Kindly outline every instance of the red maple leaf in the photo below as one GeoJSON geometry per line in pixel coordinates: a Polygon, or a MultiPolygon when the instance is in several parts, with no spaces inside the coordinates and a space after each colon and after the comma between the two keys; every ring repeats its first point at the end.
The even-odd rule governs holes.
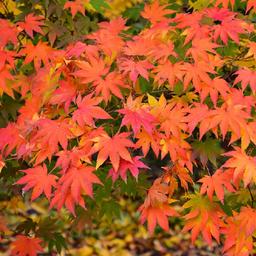
{"type": "Polygon", "coordinates": [[[13,248],[11,251],[11,255],[22,256],[34,256],[39,255],[36,253],[42,252],[44,251],[40,244],[42,243],[42,240],[38,238],[34,237],[29,237],[22,235],[18,235],[15,241],[11,243],[11,245],[13,248]]]}
{"type": "Polygon", "coordinates": [[[148,70],[153,68],[154,67],[151,63],[146,60],[138,61],[136,61],[132,59],[124,58],[125,59],[121,59],[119,65],[120,70],[124,72],[123,73],[124,75],[129,74],[129,76],[132,82],[135,84],[139,75],[146,79],[147,80],[149,79],[148,74],[148,70]]]}
{"type": "Polygon", "coordinates": [[[102,97],[92,97],[92,93],[82,98],[80,97],[76,100],[78,107],[78,109],[73,112],[73,114],[72,119],[77,122],[80,126],[87,125],[94,126],[94,119],[111,119],[112,117],[100,107],[96,106],[102,101],[102,97]]]}
{"type": "Polygon", "coordinates": [[[75,84],[72,81],[68,80],[61,80],[59,83],[59,87],[54,91],[52,96],[50,99],[50,103],[52,104],[56,104],[59,106],[63,104],[65,109],[66,113],[68,113],[68,109],[71,103],[75,101],[76,94],[77,92],[77,88],[75,84]]]}
{"type": "Polygon", "coordinates": [[[56,180],[58,177],[52,174],[48,174],[47,168],[45,164],[42,166],[37,166],[29,169],[23,170],[21,170],[22,173],[23,171],[26,175],[17,181],[16,184],[26,184],[23,188],[24,191],[29,191],[27,190],[32,189],[32,194],[31,199],[32,201],[39,197],[43,192],[49,201],[51,196],[52,187],[56,187],[56,180]]]}
{"type": "Polygon", "coordinates": [[[121,159],[120,162],[118,170],[116,170],[113,168],[112,168],[109,170],[108,177],[111,177],[114,183],[119,177],[120,176],[126,183],[127,179],[127,175],[128,169],[134,178],[135,176],[136,180],[137,180],[139,172],[139,168],[148,169],[149,169],[149,167],[145,165],[141,160],[140,162],[141,157],[139,156],[135,156],[137,157],[132,158],[132,163],[128,161],[121,159]]]}
{"type": "Polygon", "coordinates": [[[0,71],[3,67],[4,69],[5,64],[8,63],[12,69],[13,68],[15,67],[15,59],[16,53],[13,51],[4,50],[0,50],[0,71]]]}
{"type": "Polygon", "coordinates": [[[134,146],[133,142],[127,138],[130,134],[131,133],[123,132],[125,133],[120,133],[113,136],[114,137],[109,137],[107,133],[104,133],[90,140],[95,143],[92,147],[92,148],[90,153],[93,154],[97,152],[98,152],[98,154],[96,164],[96,169],[98,169],[107,159],[109,157],[114,169],[118,170],[120,164],[120,160],[123,159],[127,161],[132,163],[133,162],[130,154],[128,150],[128,148],[133,148],[134,146]]]}
{"type": "Polygon", "coordinates": [[[121,126],[127,126],[131,125],[132,128],[135,134],[139,132],[141,128],[144,128],[147,132],[147,133],[151,134],[154,128],[154,123],[156,120],[154,116],[145,108],[141,107],[141,105],[142,97],[138,97],[134,101],[130,95],[127,100],[126,105],[123,109],[118,110],[118,112],[124,115],[123,119],[122,120],[121,126]]]}
{"type": "MultiPolygon", "coordinates": [[[[168,186],[167,186],[163,183],[161,178],[157,178],[159,179],[156,179],[151,187],[148,192],[148,195],[143,204],[138,209],[141,213],[140,220],[142,224],[147,220],[148,224],[148,229],[151,234],[154,232],[155,227],[157,223],[166,231],[168,231],[169,227],[168,216],[178,216],[178,213],[169,205],[168,200],[167,194],[168,192],[168,186]]],[[[169,198],[169,202],[171,201],[169,198]]]]}
{"type": "Polygon", "coordinates": [[[44,17],[40,16],[35,16],[32,12],[25,17],[25,21],[23,22],[18,22],[17,25],[23,30],[32,38],[34,37],[33,35],[33,31],[37,32],[41,34],[45,34],[44,33],[41,28],[41,27],[45,24],[41,21],[44,20],[44,17]]]}
{"type": "Polygon", "coordinates": [[[0,19],[0,31],[4,31],[4,33],[1,33],[0,36],[0,44],[1,48],[6,46],[7,43],[11,42],[15,45],[16,45],[18,41],[17,37],[19,33],[19,32],[16,26],[15,26],[9,21],[5,19],[0,19]]]}
{"type": "Polygon", "coordinates": [[[58,210],[65,204],[68,209],[75,215],[74,206],[77,204],[85,208],[84,201],[81,195],[87,195],[93,198],[93,187],[92,189],[93,184],[102,184],[98,177],[94,174],[95,168],[91,166],[87,166],[80,164],[80,166],[74,167],[76,166],[71,166],[59,180],[58,183],[58,187],[51,201],[50,207],[56,207],[58,210]]]}
{"type": "Polygon", "coordinates": [[[25,138],[21,135],[18,125],[14,123],[10,123],[6,126],[8,127],[2,128],[0,130],[0,136],[1,138],[0,143],[0,147],[1,153],[5,156],[9,155],[15,148],[18,148],[22,146],[25,142],[25,138]]]}

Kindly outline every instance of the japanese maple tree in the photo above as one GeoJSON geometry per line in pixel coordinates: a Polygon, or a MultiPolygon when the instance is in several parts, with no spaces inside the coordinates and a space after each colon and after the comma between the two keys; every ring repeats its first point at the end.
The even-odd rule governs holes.
{"type": "MultiPolygon", "coordinates": [[[[111,180],[112,190],[117,182],[127,184],[131,178],[138,182],[141,175],[145,175],[151,183],[140,196],[145,200],[138,209],[141,223],[146,223],[151,234],[158,224],[165,231],[169,231],[171,218],[181,218],[184,222],[183,232],[190,231],[193,243],[200,234],[209,245],[214,240],[223,246],[223,254],[233,256],[249,255],[253,249],[253,241],[256,230],[255,218],[256,174],[256,96],[256,38],[255,19],[256,6],[253,0],[240,1],[245,14],[240,13],[234,0],[213,0],[202,4],[189,1],[192,7],[188,12],[183,12],[181,7],[174,4],[162,4],[156,0],[146,4],[140,15],[144,25],[139,31],[133,31],[127,20],[121,17],[99,23],[97,30],[58,47],[58,33],[51,30],[48,16],[30,12],[15,19],[0,18],[0,98],[19,103],[14,115],[7,116],[7,122],[1,123],[0,134],[0,178],[8,178],[12,180],[13,187],[21,193],[29,196],[32,201],[45,198],[50,212],[61,212],[65,207],[75,219],[79,212],[89,210],[96,194],[111,180]],[[250,195],[243,201],[230,200],[238,197],[241,190],[250,195]],[[15,161],[16,173],[8,175],[10,161],[15,161]],[[159,170],[153,170],[152,161],[161,164],[159,170]]],[[[12,243],[11,255],[34,255],[50,242],[41,235],[40,228],[33,227],[30,232],[20,233],[12,243]]],[[[63,1],[62,11],[71,13],[70,20],[88,14],[85,8],[90,0],[63,1]]],[[[3,225],[3,232],[9,228],[3,225]]]]}

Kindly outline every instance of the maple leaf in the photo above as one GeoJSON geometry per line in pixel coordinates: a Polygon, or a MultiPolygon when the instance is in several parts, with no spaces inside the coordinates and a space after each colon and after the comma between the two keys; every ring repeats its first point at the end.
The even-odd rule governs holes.
{"type": "Polygon", "coordinates": [[[98,153],[96,164],[96,169],[98,169],[107,159],[109,157],[114,169],[118,170],[120,164],[120,160],[122,159],[132,163],[133,162],[130,154],[128,150],[128,148],[133,148],[134,146],[133,142],[127,138],[130,134],[131,133],[124,132],[122,133],[116,134],[112,137],[109,137],[108,134],[104,133],[103,134],[92,139],[90,140],[95,143],[94,144],[91,149],[90,154],[98,153]]]}
{"type": "Polygon", "coordinates": [[[215,192],[219,200],[224,204],[224,188],[226,188],[229,192],[233,192],[235,191],[231,183],[230,182],[231,179],[232,181],[233,173],[232,171],[231,173],[227,171],[223,172],[223,170],[219,169],[215,171],[215,173],[211,176],[206,175],[197,182],[203,183],[202,184],[200,191],[200,193],[203,194],[207,193],[207,195],[212,202],[212,197],[215,190],[215,192]]]}
{"type": "Polygon", "coordinates": [[[191,81],[194,86],[200,86],[200,83],[203,82],[207,84],[211,84],[212,82],[212,80],[208,74],[209,73],[214,74],[216,73],[212,67],[208,64],[206,62],[200,61],[197,62],[193,64],[189,63],[184,63],[182,68],[184,73],[184,79],[183,77],[184,85],[184,86],[186,89],[191,81]]]}
{"type": "Polygon", "coordinates": [[[73,73],[75,77],[77,77],[81,78],[81,82],[87,84],[85,83],[89,83],[97,81],[102,77],[106,76],[109,71],[109,67],[107,67],[105,62],[100,58],[97,56],[93,55],[89,55],[89,62],[85,61],[80,61],[76,63],[77,65],[80,69],[76,71],[73,73]]]}
{"type": "Polygon", "coordinates": [[[5,64],[8,63],[12,69],[13,68],[15,67],[15,59],[16,53],[14,51],[0,50],[0,57],[1,55],[0,64],[0,70],[4,68],[5,64]]]}
{"type": "Polygon", "coordinates": [[[85,15],[85,5],[86,1],[84,0],[75,0],[73,1],[67,1],[64,6],[64,9],[70,9],[71,11],[71,12],[73,19],[75,15],[79,12],[83,15],[85,15]]]}
{"type": "Polygon", "coordinates": [[[42,252],[44,251],[40,244],[42,243],[42,240],[38,238],[34,237],[29,237],[22,235],[18,235],[15,241],[11,243],[11,245],[13,248],[11,251],[11,255],[24,256],[35,256],[38,254],[36,253],[42,252]]]}
{"type": "Polygon", "coordinates": [[[76,167],[81,165],[81,160],[85,161],[85,162],[89,163],[91,162],[89,158],[86,154],[85,150],[75,147],[73,147],[72,150],[66,150],[60,151],[56,154],[58,157],[57,161],[56,162],[55,167],[59,167],[61,168],[63,173],[64,173],[72,166],[76,166],[76,167]]]}
{"type": "Polygon", "coordinates": [[[111,93],[120,99],[123,99],[123,96],[121,92],[121,88],[129,88],[129,84],[128,86],[124,81],[123,76],[116,72],[112,72],[108,74],[104,79],[102,78],[99,79],[94,82],[93,85],[95,87],[95,91],[96,95],[102,95],[103,98],[106,103],[111,99],[111,93]]]}
{"type": "Polygon", "coordinates": [[[64,104],[64,108],[67,113],[68,113],[68,109],[71,103],[75,101],[76,94],[77,92],[77,88],[75,84],[72,81],[68,80],[67,81],[61,80],[60,83],[59,87],[53,92],[52,97],[51,97],[49,102],[52,104],[57,104],[58,106],[64,104]]]}
{"type": "Polygon", "coordinates": [[[140,75],[147,80],[149,79],[148,74],[148,70],[153,68],[153,65],[149,62],[146,60],[136,61],[131,59],[125,58],[124,58],[120,60],[119,67],[122,72],[123,70],[123,73],[124,75],[129,74],[129,76],[132,82],[135,84],[139,75],[140,75]]]}
{"type": "Polygon", "coordinates": [[[161,182],[161,178],[157,178],[154,182],[150,189],[149,189],[147,197],[144,202],[139,208],[138,211],[141,212],[140,220],[142,224],[147,220],[148,224],[148,229],[151,234],[154,232],[155,227],[157,223],[166,231],[169,229],[168,216],[178,216],[178,213],[169,205],[169,201],[170,203],[176,201],[174,200],[168,200],[167,194],[168,190],[167,186],[161,182]]]}
{"type": "Polygon", "coordinates": [[[100,29],[97,31],[85,37],[96,41],[97,43],[98,48],[103,51],[106,55],[106,59],[109,59],[110,63],[114,60],[118,53],[120,53],[123,48],[124,44],[124,41],[119,35],[122,31],[128,29],[125,25],[126,21],[124,18],[120,17],[117,18],[112,20],[108,22],[103,22],[99,23],[99,25],[100,29]]]}
{"type": "MultiPolygon", "coordinates": [[[[173,42],[171,42],[163,43],[163,42],[159,40],[158,42],[157,39],[151,47],[150,46],[149,52],[145,55],[149,55],[154,61],[161,61],[166,62],[169,56],[171,56],[178,57],[177,53],[174,50],[174,46],[173,42]]],[[[145,44],[143,44],[140,46],[145,48],[145,44]]],[[[151,42],[153,41],[151,40],[150,40],[151,42]]]]}
{"type": "Polygon", "coordinates": [[[220,36],[220,38],[226,45],[228,42],[228,38],[231,38],[234,42],[239,43],[239,34],[244,33],[245,33],[245,29],[244,29],[242,21],[233,17],[236,15],[232,12],[231,12],[224,8],[221,9],[217,8],[206,9],[206,15],[207,13],[208,17],[212,18],[216,21],[220,22],[220,24],[215,25],[211,27],[211,29],[213,33],[213,38],[215,42],[220,36]]]}
{"type": "Polygon", "coordinates": [[[228,8],[230,3],[231,6],[233,10],[233,7],[234,9],[235,0],[218,0],[215,2],[215,6],[223,5],[221,6],[224,8],[228,8]]]}
{"type": "Polygon", "coordinates": [[[196,141],[192,143],[193,150],[192,157],[195,158],[199,158],[204,168],[209,160],[214,166],[217,166],[217,158],[223,151],[222,149],[219,141],[215,139],[208,138],[204,141],[196,141]]]}
{"type": "Polygon", "coordinates": [[[243,92],[245,90],[248,85],[250,85],[251,88],[255,93],[256,89],[256,71],[244,69],[240,69],[242,70],[238,70],[235,74],[237,74],[238,75],[234,81],[234,84],[241,82],[243,92]]]}
{"type": "Polygon", "coordinates": [[[51,201],[50,208],[55,207],[59,209],[65,204],[66,206],[72,213],[75,217],[74,204],[78,204],[84,208],[84,201],[81,194],[87,195],[93,198],[93,187],[92,189],[93,184],[102,184],[98,177],[94,174],[95,168],[91,166],[87,166],[80,164],[80,166],[71,166],[59,180],[57,185],[59,186],[55,192],[54,196],[51,201]]]}
{"type": "Polygon", "coordinates": [[[243,2],[247,2],[247,5],[246,12],[248,12],[252,9],[255,13],[256,11],[256,2],[253,0],[243,0],[243,2]]]}
{"type": "Polygon", "coordinates": [[[51,63],[50,62],[54,55],[54,50],[45,42],[40,41],[35,45],[31,44],[33,43],[29,41],[25,46],[19,53],[20,55],[24,55],[25,57],[24,64],[27,64],[33,61],[35,66],[35,69],[38,70],[41,66],[42,62],[45,66],[47,66],[51,63]]]}
{"type": "Polygon", "coordinates": [[[226,161],[223,166],[223,168],[229,168],[234,170],[233,179],[235,183],[242,178],[244,183],[244,187],[248,186],[250,182],[252,182],[256,183],[256,157],[248,156],[243,150],[238,147],[235,147],[233,151],[230,151],[224,154],[225,156],[232,157],[226,161]]]}
{"type": "Polygon", "coordinates": [[[41,21],[44,20],[44,17],[40,16],[35,16],[32,12],[25,17],[25,21],[23,22],[18,22],[17,25],[23,30],[32,38],[34,38],[33,33],[33,31],[37,32],[41,34],[45,34],[44,33],[41,28],[41,27],[45,24],[41,21]]]}
{"type": "Polygon", "coordinates": [[[194,12],[189,15],[181,13],[177,14],[175,18],[174,17],[174,21],[178,23],[176,28],[185,29],[183,33],[182,34],[186,36],[184,44],[185,45],[193,40],[193,39],[198,38],[203,38],[208,36],[209,30],[209,29],[204,26],[201,26],[201,21],[203,17],[203,13],[201,12],[194,12]]]}
{"type": "Polygon", "coordinates": [[[211,84],[207,84],[203,82],[200,83],[195,85],[195,89],[199,92],[201,100],[201,102],[203,102],[209,94],[211,99],[216,107],[219,95],[219,94],[224,98],[228,97],[227,96],[231,91],[227,82],[223,79],[216,77],[212,80],[212,82],[211,84]]]}
{"type": "Polygon", "coordinates": [[[151,4],[146,4],[144,8],[144,10],[141,14],[142,17],[149,20],[152,24],[156,24],[158,22],[165,21],[167,18],[165,16],[173,13],[175,11],[165,8],[169,5],[160,5],[158,1],[155,1],[151,4]]]}
{"type": "MultiPolygon", "coordinates": [[[[208,115],[201,121],[200,128],[200,140],[206,132],[211,130],[217,129],[218,125],[224,139],[228,131],[232,132],[231,142],[235,141],[243,136],[242,132],[244,127],[246,127],[246,121],[250,118],[250,114],[246,111],[244,106],[240,104],[235,104],[231,101],[227,101],[226,103],[222,104],[222,106],[208,112],[208,115]]],[[[216,130],[215,131],[216,135],[216,130]]]]}
{"type": "Polygon", "coordinates": [[[147,133],[151,134],[154,128],[155,117],[145,108],[142,108],[141,105],[142,97],[138,97],[134,101],[130,95],[127,99],[126,106],[122,109],[118,110],[118,112],[124,115],[123,119],[122,120],[121,126],[125,126],[131,125],[132,129],[136,135],[139,131],[142,126],[147,132],[147,133]]]}
{"type": "Polygon", "coordinates": [[[142,128],[141,131],[136,134],[135,137],[137,140],[135,147],[137,148],[141,148],[142,152],[145,157],[148,153],[151,147],[156,157],[160,156],[159,155],[160,149],[160,135],[157,131],[153,131],[151,134],[146,132],[146,130],[142,128]]]}
{"type": "Polygon", "coordinates": [[[32,136],[31,142],[36,144],[39,150],[35,157],[36,157],[36,164],[38,164],[45,160],[45,158],[51,159],[52,155],[57,151],[58,151],[58,144],[60,144],[61,145],[63,149],[67,149],[68,139],[73,137],[73,135],[70,129],[70,125],[64,120],[39,119],[36,124],[38,128],[38,130],[33,137],[32,136]]]}
{"type": "Polygon", "coordinates": [[[182,69],[183,67],[181,62],[172,63],[168,60],[162,63],[160,62],[151,72],[155,74],[154,81],[156,82],[160,85],[159,86],[163,84],[164,82],[168,81],[169,84],[171,89],[173,89],[177,81],[177,79],[181,81],[183,77],[184,73],[182,69]]]}
{"type": "Polygon", "coordinates": [[[222,232],[226,237],[224,245],[223,250],[224,255],[243,256],[249,256],[253,248],[253,231],[254,233],[256,228],[255,223],[256,213],[254,209],[248,206],[246,207],[242,207],[239,213],[233,211],[233,216],[228,217],[226,220],[226,225],[222,228],[222,232]]]}
{"type": "Polygon", "coordinates": [[[15,26],[8,20],[4,19],[0,19],[0,31],[4,31],[4,33],[1,33],[0,38],[0,44],[1,48],[6,46],[9,42],[11,42],[15,45],[16,45],[18,41],[17,37],[19,33],[19,32],[16,26],[15,26]]]}
{"type": "Polygon", "coordinates": [[[1,138],[0,143],[0,147],[1,153],[5,156],[9,155],[15,148],[18,148],[22,146],[25,142],[25,138],[21,135],[18,125],[14,123],[8,123],[7,127],[3,128],[0,129],[0,136],[1,138]]]}
{"type": "Polygon", "coordinates": [[[33,189],[31,199],[32,201],[39,197],[43,192],[49,201],[51,196],[52,187],[56,187],[56,180],[58,177],[54,175],[50,174],[48,174],[46,165],[45,164],[42,166],[35,166],[35,167],[24,170],[20,170],[20,171],[25,173],[26,175],[18,180],[16,183],[17,184],[21,185],[26,184],[23,188],[24,191],[28,191],[29,189],[33,189]]]}
{"type": "Polygon", "coordinates": [[[90,94],[82,98],[80,96],[76,101],[78,108],[78,109],[73,112],[72,120],[77,121],[77,123],[81,126],[85,125],[95,126],[94,119],[111,119],[112,117],[106,112],[101,108],[97,105],[103,100],[99,97],[92,97],[92,94],[90,94]]]}
{"type": "Polygon", "coordinates": [[[11,75],[10,71],[7,67],[9,66],[5,65],[1,70],[0,68],[0,96],[2,96],[4,92],[5,93],[10,96],[13,97],[14,97],[13,91],[10,85],[10,81],[11,81],[15,78],[11,75]]]}
{"type": "Polygon", "coordinates": [[[194,60],[197,61],[203,60],[204,61],[209,61],[209,53],[216,54],[215,48],[219,47],[219,45],[215,43],[212,42],[210,38],[195,38],[192,42],[192,47],[187,50],[186,55],[187,56],[191,55],[194,60]]]}
{"type": "Polygon", "coordinates": [[[191,234],[192,243],[194,243],[196,239],[200,232],[202,233],[203,237],[208,244],[212,244],[212,237],[214,237],[218,243],[221,229],[225,225],[221,219],[224,215],[218,204],[212,202],[206,197],[204,197],[198,194],[190,195],[190,200],[186,202],[182,207],[186,209],[191,208],[190,212],[184,216],[185,221],[185,225],[182,232],[185,232],[191,230],[192,236],[191,234]]]}
{"type": "Polygon", "coordinates": [[[75,201],[76,202],[78,201],[79,197],[79,196],[82,192],[86,195],[92,197],[93,195],[92,185],[95,183],[96,184],[102,184],[98,177],[94,174],[95,168],[91,166],[80,165],[79,167],[73,167],[69,168],[65,174],[59,179],[59,184],[61,184],[61,186],[64,192],[70,188],[71,190],[71,194],[75,201]]]}
{"type": "Polygon", "coordinates": [[[188,189],[188,185],[189,183],[193,184],[193,181],[190,175],[189,174],[189,170],[184,166],[178,162],[175,162],[173,166],[169,167],[171,166],[162,167],[163,170],[165,171],[162,177],[162,179],[165,183],[169,184],[169,195],[172,195],[178,186],[177,180],[179,180],[182,187],[187,191],[188,189]]]}
{"type": "Polygon", "coordinates": [[[163,136],[160,142],[161,150],[161,159],[163,159],[169,152],[170,157],[173,162],[178,161],[184,162],[187,166],[191,166],[191,147],[189,143],[185,140],[187,136],[188,135],[182,134],[181,133],[179,137],[169,136],[163,136]]]}
{"type": "Polygon", "coordinates": [[[127,171],[129,170],[133,177],[137,178],[135,179],[137,180],[139,172],[139,168],[142,169],[149,169],[149,167],[145,165],[141,160],[140,162],[141,157],[139,156],[135,156],[137,157],[132,158],[132,163],[128,161],[121,159],[120,162],[118,170],[116,170],[113,168],[110,169],[108,175],[108,177],[111,177],[113,182],[115,182],[119,177],[120,176],[126,183],[127,179],[127,171]]]}

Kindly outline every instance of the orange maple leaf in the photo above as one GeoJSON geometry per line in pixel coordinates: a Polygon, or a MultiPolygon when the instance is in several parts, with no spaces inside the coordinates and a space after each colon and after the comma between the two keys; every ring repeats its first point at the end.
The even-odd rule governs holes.
{"type": "Polygon", "coordinates": [[[24,64],[27,64],[33,61],[35,66],[35,69],[38,70],[41,66],[42,62],[45,66],[47,66],[51,63],[50,62],[54,56],[54,50],[45,42],[40,41],[35,45],[31,44],[33,43],[29,41],[25,46],[19,53],[20,55],[24,55],[25,57],[24,64]]]}
{"type": "Polygon", "coordinates": [[[90,140],[95,143],[94,144],[91,149],[90,154],[98,153],[96,164],[96,169],[98,169],[107,159],[109,157],[114,169],[118,170],[121,158],[127,161],[132,163],[133,162],[130,154],[128,150],[128,148],[133,148],[134,146],[133,142],[127,138],[130,134],[130,133],[125,132],[123,133],[116,134],[112,137],[108,137],[110,136],[106,133],[104,133],[101,135],[90,140]]]}
{"type": "Polygon", "coordinates": [[[74,1],[67,1],[64,6],[64,9],[68,9],[70,8],[73,19],[75,15],[79,12],[83,15],[85,15],[85,3],[88,1],[84,0],[76,0],[74,1]]]}
{"type": "Polygon", "coordinates": [[[256,183],[256,157],[253,157],[246,154],[241,148],[237,147],[233,148],[235,149],[234,151],[230,151],[224,154],[225,156],[232,157],[226,161],[223,166],[223,168],[229,168],[234,171],[233,178],[236,184],[238,180],[243,179],[244,184],[244,188],[248,186],[250,182],[252,182],[256,183]]]}
{"type": "Polygon", "coordinates": [[[121,88],[126,89],[124,88],[129,88],[129,85],[124,82],[123,76],[118,73],[113,71],[113,72],[110,73],[103,78],[100,78],[93,83],[92,85],[95,87],[95,91],[96,95],[102,95],[103,98],[106,103],[111,99],[111,93],[120,99],[123,99],[123,96],[121,92],[121,88]]]}
{"type": "Polygon", "coordinates": [[[165,21],[167,18],[165,16],[173,13],[175,11],[165,8],[169,5],[160,5],[158,1],[157,0],[155,1],[152,2],[154,3],[145,5],[144,10],[141,14],[142,17],[149,20],[152,24],[156,24],[158,22],[165,21]]]}
{"type": "Polygon", "coordinates": [[[248,206],[246,207],[242,207],[239,213],[233,211],[233,216],[228,217],[226,220],[226,225],[222,228],[222,232],[225,236],[224,246],[222,250],[225,255],[230,256],[249,256],[251,251],[253,250],[253,234],[256,229],[255,221],[256,215],[256,210],[248,206]]]}
{"type": "Polygon", "coordinates": [[[51,196],[52,187],[56,187],[56,180],[58,177],[52,174],[48,174],[46,165],[45,164],[42,166],[38,166],[24,170],[21,170],[22,173],[23,171],[26,175],[18,180],[15,184],[26,184],[23,188],[24,191],[28,191],[29,189],[33,189],[31,199],[32,201],[39,197],[43,192],[49,201],[51,196]]]}
{"type": "Polygon", "coordinates": [[[242,1],[245,2],[247,1],[247,5],[246,12],[248,12],[252,9],[255,13],[256,11],[256,4],[255,0],[244,0],[242,1]]]}
{"type": "Polygon", "coordinates": [[[82,98],[80,96],[76,101],[78,108],[78,109],[73,112],[72,120],[77,121],[77,122],[80,126],[87,125],[94,126],[94,119],[111,119],[112,117],[100,107],[96,106],[102,101],[102,97],[92,97],[92,93],[82,98]]]}
{"type": "Polygon", "coordinates": [[[35,143],[35,147],[34,151],[38,151],[35,156],[36,160],[36,164],[43,162],[46,158],[51,159],[52,155],[57,152],[59,148],[59,143],[63,149],[66,149],[68,144],[68,139],[73,137],[72,131],[71,133],[71,128],[67,120],[53,120],[45,118],[46,119],[40,119],[36,122],[36,126],[38,130],[31,139],[31,143],[35,143]]]}
{"type": "Polygon", "coordinates": [[[36,253],[42,252],[44,251],[40,244],[42,243],[42,240],[38,238],[34,237],[29,237],[22,235],[18,235],[15,241],[11,243],[11,245],[13,248],[11,251],[11,255],[22,256],[35,256],[38,254],[36,253]]]}
{"type": "Polygon", "coordinates": [[[186,232],[191,229],[192,234],[191,238],[193,244],[196,239],[200,232],[201,232],[204,238],[208,244],[212,244],[212,237],[214,237],[218,243],[221,229],[224,225],[224,224],[221,218],[224,217],[224,214],[217,203],[211,202],[210,203],[209,199],[198,194],[194,194],[196,195],[191,195],[190,200],[186,202],[183,206],[186,209],[191,208],[190,212],[184,216],[185,221],[185,225],[182,232],[186,232]]]}
{"type": "Polygon", "coordinates": [[[162,179],[158,177],[154,182],[150,189],[149,189],[147,197],[142,205],[138,209],[141,213],[140,220],[142,224],[147,220],[148,224],[148,229],[151,234],[154,232],[155,227],[157,223],[166,231],[168,231],[169,227],[168,216],[179,216],[179,215],[169,204],[169,202],[173,202],[176,200],[172,200],[168,199],[167,195],[168,191],[168,186],[165,185],[167,184],[162,183],[162,179]]]}
{"type": "Polygon", "coordinates": [[[44,20],[44,17],[40,16],[35,16],[32,12],[25,17],[25,21],[23,22],[18,22],[17,25],[20,26],[21,29],[26,31],[27,34],[32,38],[33,38],[33,31],[37,32],[41,34],[45,34],[44,33],[41,28],[41,27],[45,24],[41,21],[44,20]]]}
{"type": "Polygon", "coordinates": [[[200,193],[203,194],[207,193],[207,195],[212,202],[212,197],[214,192],[215,192],[218,198],[222,203],[223,205],[224,201],[224,186],[228,191],[233,192],[235,191],[230,181],[231,181],[233,176],[233,172],[225,171],[219,169],[211,176],[206,175],[197,182],[203,183],[202,184],[200,191],[200,193]]]}
{"type": "Polygon", "coordinates": [[[251,70],[247,69],[240,69],[242,70],[238,70],[235,74],[239,75],[235,78],[234,84],[241,82],[243,92],[245,90],[248,85],[250,85],[251,88],[255,93],[256,89],[256,71],[251,70]]]}

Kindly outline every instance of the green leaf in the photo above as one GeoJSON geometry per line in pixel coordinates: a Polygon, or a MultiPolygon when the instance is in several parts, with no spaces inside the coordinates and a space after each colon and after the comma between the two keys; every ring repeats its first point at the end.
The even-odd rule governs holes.
{"type": "Polygon", "coordinates": [[[217,166],[217,164],[216,160],[219,155],[223,153],[223,149],[222,149],[219,141],[215,139],[209,138],[208,138],[204,141],[196,141],[192,143],[193,152],[193,156],[196,158],[199,158],[203,166],[205,166],[209,160],[214,166],[217,166]]]}
{"type": "Polygon", "coordinates": [[[138,80],[139,80],[140,89],[142,93],[145,93],[150,92],[151,87],[151,83],[147,80],[144,78],[140,76],[138,80]]]}
{"type": "Polygon", "coordinates": [[[64,247],[66,249],[67,247],[65,239],[60,233],[54,233],[54,238],[49,241],[48,245],[49,251],[53,251],[54,246],[59,254],[64,247]]]}
{"type": "Polygon", "coordinates": [[[90,3],[96,11],[101,12],[102,12],[104,8],[105,8],[109,9],[110,7],[106,1],[104,0],[90,0],[90,3]]]}
{"type": "Polygon", "coordinates": [[[17,226],[15,231],[18,233],[22,233],[25,232],[25,234],[29,234],[30,231],[34,231],[36,227],[37,224],[31,219],[30,218],[25,221],[21,223],[17,226]]]}

